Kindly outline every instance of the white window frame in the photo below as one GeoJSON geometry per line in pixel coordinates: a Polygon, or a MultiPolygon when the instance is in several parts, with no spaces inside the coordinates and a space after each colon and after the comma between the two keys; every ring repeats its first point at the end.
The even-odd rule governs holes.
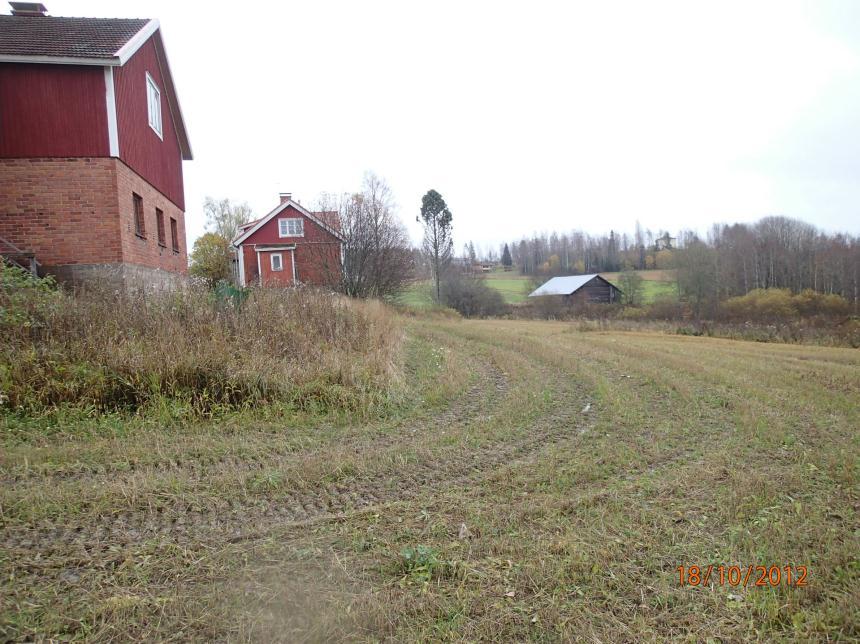
{"type": "Polygon", "coordinates": [[[147,90],[148,123],[152,130],[163,140],[163,126],[161,104],[161,94],[160,89],[149,73],[146,72],[147,90]]]}
{"type": "Polygon", "coordinates": [[[270,256],[270,264],[272,272],[278,272],[283,271],[283,260],[282,253],[272,253],[270,256]],[[278,259],[278,268],[275,267],[275,260],[276,256],[278,259]]]}
{"type": "Polygon", "coordinates": [[[304,237],[304,222],[303,218],[278,218],[279,237],[283,238],[286,237],[304,237]],[[290,222],[298,222],[299,233],[290,233],[290,222]]]}

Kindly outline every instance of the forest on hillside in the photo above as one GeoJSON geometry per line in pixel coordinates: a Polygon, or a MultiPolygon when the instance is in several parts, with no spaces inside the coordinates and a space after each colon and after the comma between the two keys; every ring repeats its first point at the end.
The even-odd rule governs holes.
{"type": "Polygon", "coordinates": [[[698,283],[719,299],[741,295],[758,288],[787,288],[796,293],[809,288],[820,293],[837,294],[856,303],[860,286],[860,238],[842,233],[828,233],[806,222],[781,216],[771,216],[753,223],[714,224],[704,237],[692,231],[682,231],[676,239],[663,230],[656,234],[637,225],[634,234],[610,232],[604,235],[590,235],[581,231],[544,233],[525,237],[509,245],[514,264],[522,274],[540,276],[650,269],[677,269],[681,280],[698,283]]]}

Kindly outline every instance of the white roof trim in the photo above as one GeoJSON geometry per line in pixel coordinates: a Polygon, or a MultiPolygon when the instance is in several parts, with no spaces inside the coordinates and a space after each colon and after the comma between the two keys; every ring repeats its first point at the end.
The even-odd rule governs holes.
{"type": "Polygon", "coordinates": [[[341,241],[344,241],[342,234],[332,228],[320,219],[297,203],[291,200],[287,200],[279,205],[272,211],[259,220],[253,227],[239,235],[232,243],[236,248],[274,217],[282,212],[290,205],[305,216],[341,241]]]}
{"type": "Polygon", "coordinates": [[[124,65],[130,57],[134,55],[153,33],[159,29],[159,23],[157,19],[152,19],[139,31],[121,48],[114,54],[119,59],[119,65],[124,65]]]}
{"type": "Polygon", "coordinates": [[[128,60],[159,28],[159,21],[154,19],[148,21],[131,39],[110,57],[102,58],[95,58],[64,56],[29,55],[7,54],[0,54],[0,62],[17,63],[64,64],[74,65],[123,66],[128,60]]]}
{"type": "Polygon", "coordinates": [[[78,65],[109,66],[120,66],[121,64],[117,58],[93,58],[30,55],[0,54],[0,62],[17,63],[63,64],[78,65]]]}
{"type": "MultiPolygon", "coordinates": [[[[168,101],[171,108],[171,118],[175,132],[180,139],[180,148],[184,140],[187,151],[187,158],[183,157],[184,160],[193,160],[193,154],[184,119],[176,90],[175,88],[164,41],[163,31],[160,31],[159,37],[155,42],[157,59],[162,76],[167,90],[168,101]],[[181,130],[184,136],[180,136],[180,129],[177,125],[176,118],[177,113],[179,118],[179,122],[182,126],[181,130]]],[[[156,30],[160,30],[157,21],[151,21],[156,23],[156,30]]]]}

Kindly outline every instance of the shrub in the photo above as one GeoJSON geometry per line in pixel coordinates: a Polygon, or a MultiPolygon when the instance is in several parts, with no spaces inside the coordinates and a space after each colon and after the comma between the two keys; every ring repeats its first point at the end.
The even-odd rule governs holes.
{"type": "Polygon", "coordinates": [[[169,399],[184,402],[195,414],[209,414],[216,410],[280,403],[301,409],[331,409],[366,410],[380,403],[392,378],[400,335],[388,310],[380,303],[351,301],[343,297],[306,290],[255,290],[241,296],[217,297],[202,288],[180,293],[131,295],[89,291],[72,295],[39,287],[10,296],[7,288],[0,289],[0,302],[4,311],[0,325],[0,401],[23,412],[37,412],[68,405],[100,411],[133,411],[169,399]],[[28,324],[9,323],[24,316],[28,324]]]}
{"type": "Polygon", "coordinates": [[[721,310],[727,317],[737,319],[764,320],[772,320],[789,318],[797,315],[797,310],[790,289],[754,289],[744,295],[727,299],[721,306],[721,310]]]}
{"type": "Polygon", "coordinates": [[[683,306],[679,301],[677,297],[670,295],[663,295],[658,297],[649,305],[645,309],[647,318],[663,320],[675,320],[683,318],[686,314],[683,306]]]}
{"type": "Polygon", "coordinates": [[[445,279],[441,286],[441,295],[442,303],[466,317],[476,317],[481,318],[506,314],[508,308],[500,292],[488,286],[482,279],[452,272],[445,279]]]}
{"type": "Polygon", "coordinates": [[[572,311],[570,306],[565,300],[563,296],[551,295],[537,297],[531,298],[529,302],[533,313],[538,318],[551,320],[556,319],[566,319],[572,316],[572,311]]]}
{"type": "Polygon", "coordinates": [[[819,315],[830,317],[849,315],[851,311],[850,303],[844,298],[835,294],[826,294],[818,293],[810,289],[805,289],[793,298],[796,308],[801,315],[805,317],[811,317],[819,315]]]}
{"type": "Polygon", "coordinates": [[[807,289],[794,296],[788,289],[755,289],[742,296],[727,299],[721,306],[721,314],[728,319],[758,321],[779,321],[795,319],[801,317],[810,318],[818,316],[829,318],[850,315],[851,306],[847,300],[835,294],[823,294],[807,289]]]}
{"type": "Polygon", "coordinates": [[[15,327],[30,328],[35,324],[53,307],[59,303],[58,294],[54,281],[50,278],[41,279],[33,276],[30,272],[16,266],[8,265],[0,260],[0,328],[11,328],[15,327]]]}

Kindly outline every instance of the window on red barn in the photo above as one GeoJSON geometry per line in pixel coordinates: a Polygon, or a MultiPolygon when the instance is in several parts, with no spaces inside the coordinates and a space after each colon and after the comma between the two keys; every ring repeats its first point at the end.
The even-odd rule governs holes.
{"type": "Polygon", "coordinates": [[[143,204],[143,200],[141,196],[133,192],[133,204],[134,214],[135,234],[142,238],[145,238],[145,226],[143,204]]]}
{"type": "Polygon", "coordinates": [[[275,253],[271,255],[271,267],[272,271],[282,271],[283,269],[282,255],[279,253],[275,253]]]}
{"type": "Polygon", "coordinates": [[[172,248],[174,252],[179,252],[179,241],[177,221],[176,219],[171,217],[170,220],[170,224],[172,244],[172,248]]]}
{"type": "Polygon", "coordinates": [[[146,72],[147,90],[148,114],[148,121],[150,126],[160,138],[163,138],[161,109],[160,90],[152,77],[146,72]]]}
{"type": "Polygon", "coordinates": [[[156,218],[157,228],[158,242],[159,246],[166,247],[166,236],[164,218],[164,214],[162,210],[156,208],[156,218]]]}

